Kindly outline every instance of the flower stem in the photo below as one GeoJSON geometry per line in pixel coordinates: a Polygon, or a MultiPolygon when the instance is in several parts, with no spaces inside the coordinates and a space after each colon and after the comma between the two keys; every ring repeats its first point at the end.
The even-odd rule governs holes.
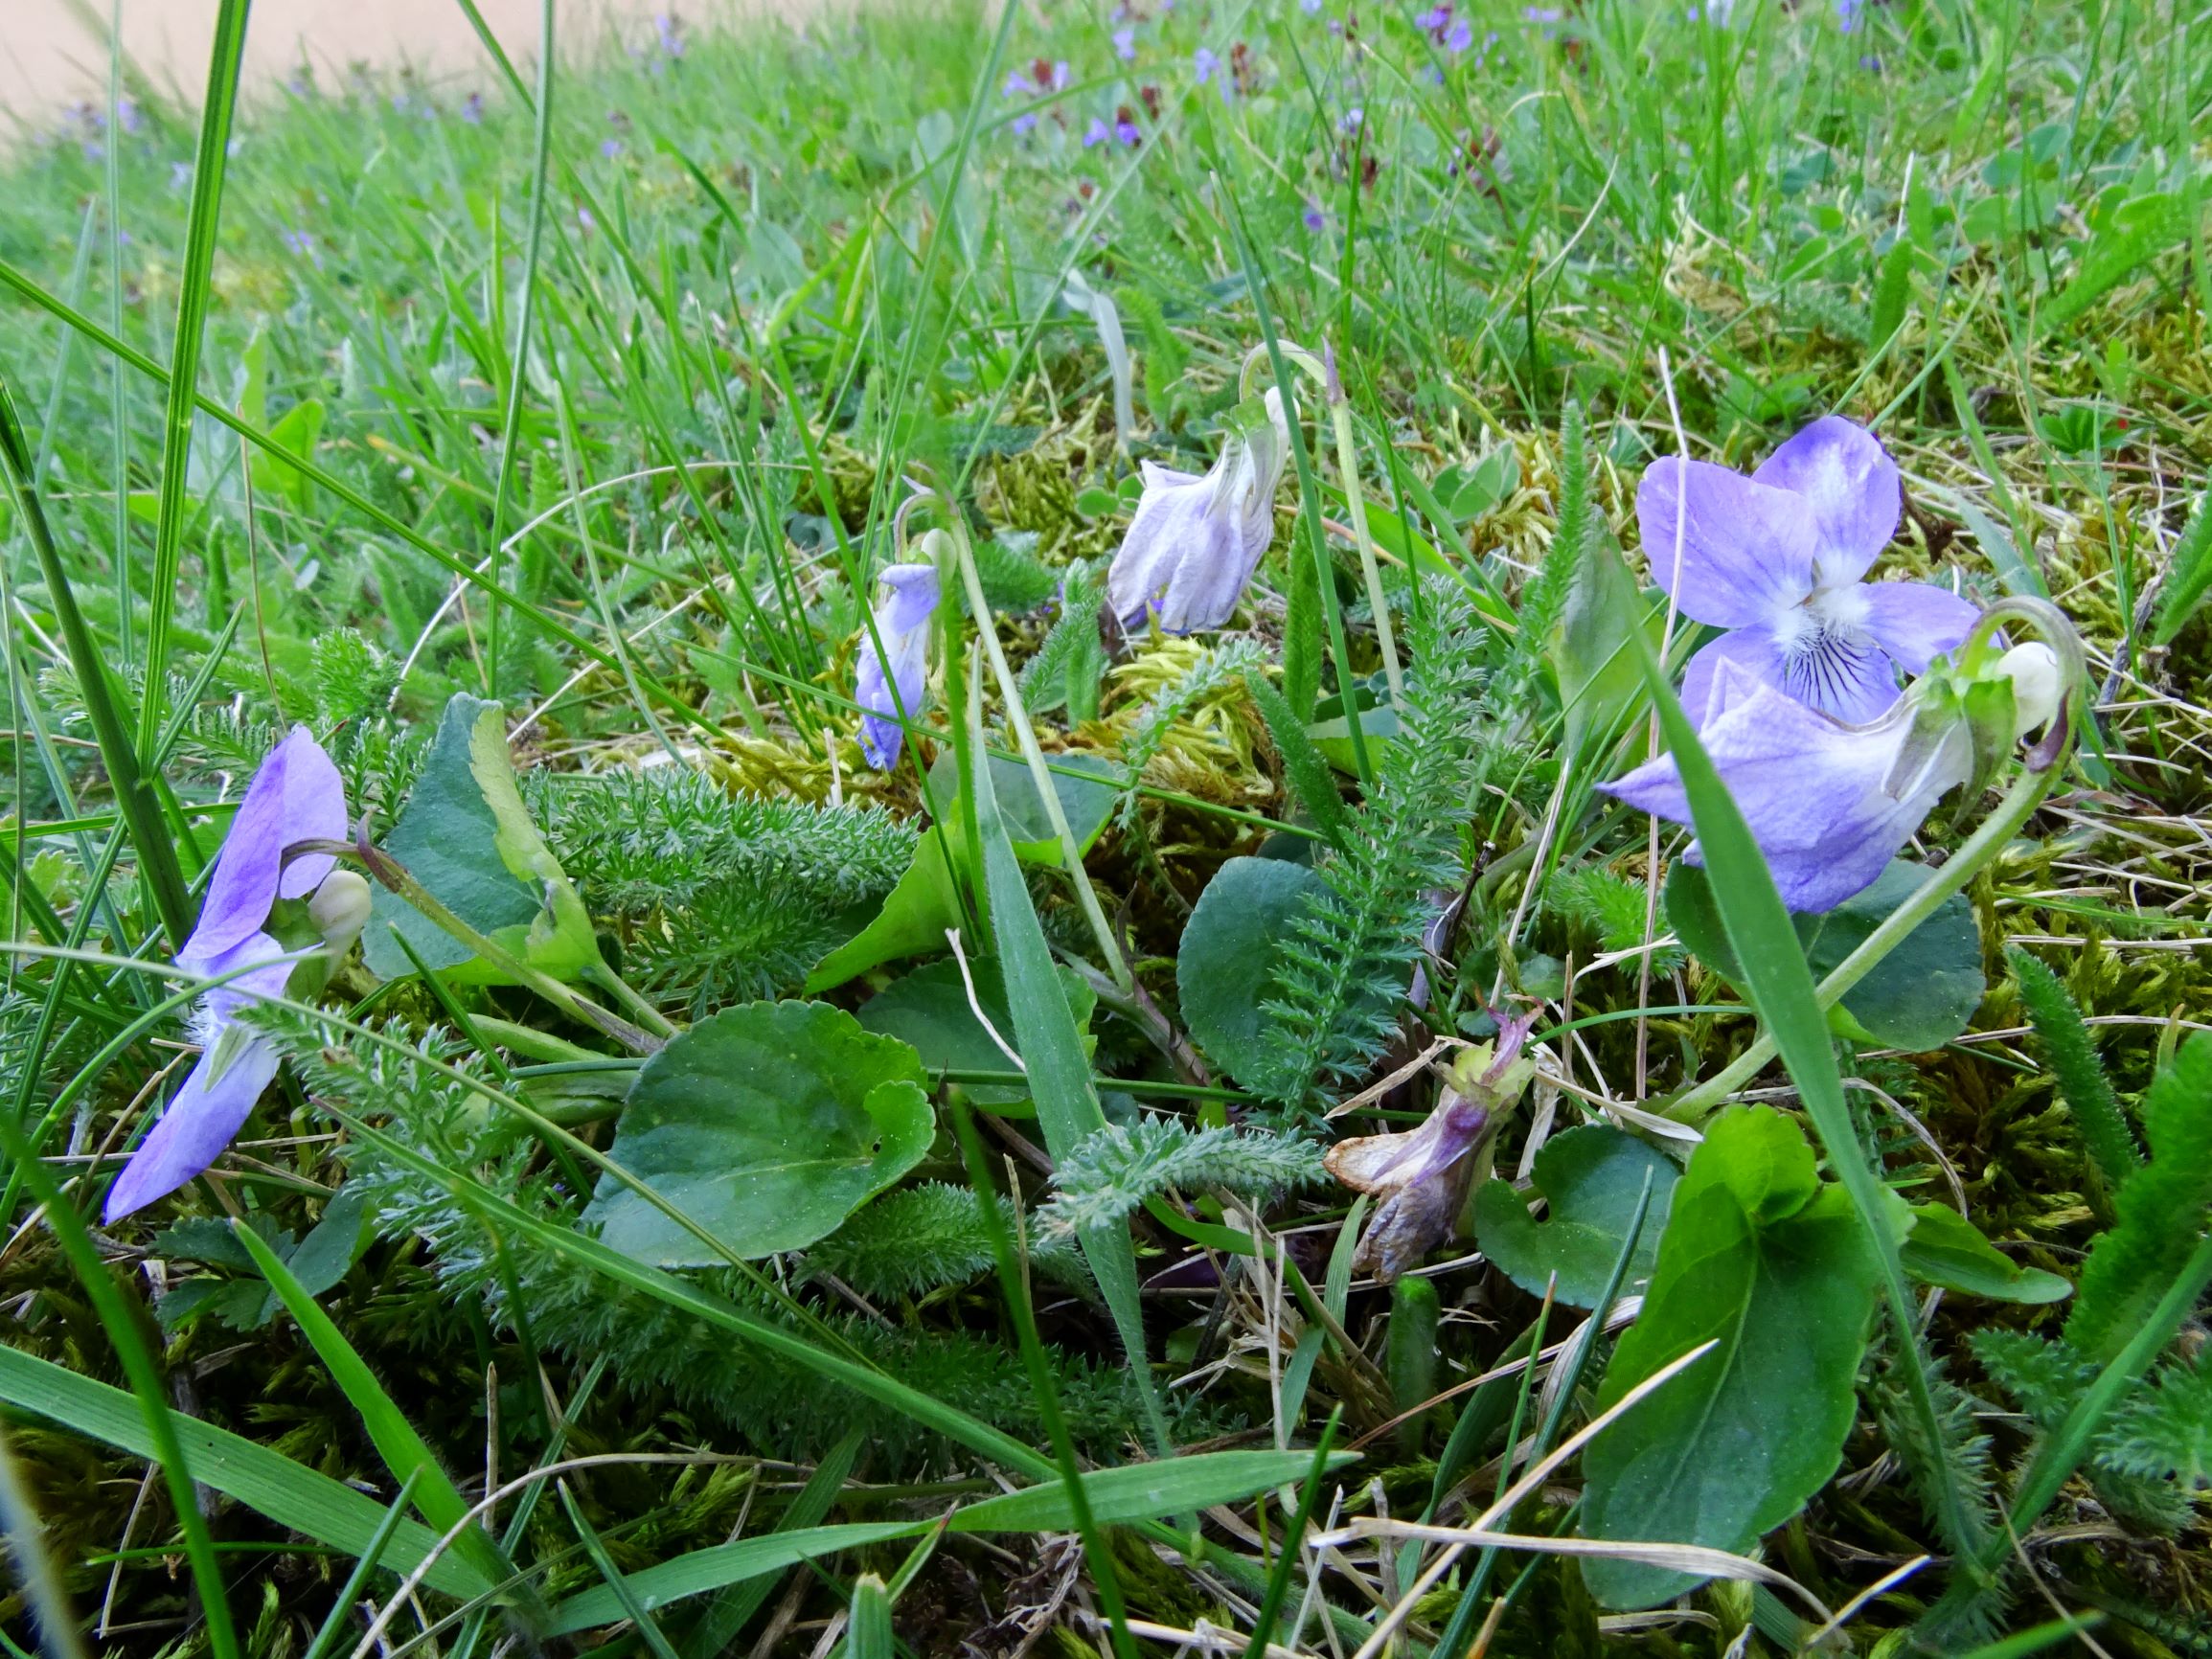
{"type": "MultiPolygon", "coordinates": [[[[1833,1008],[1947,899],[1988,864],[2029,818],[2064,769],[2055,764],[2041,770],[2023,769],[1997,808],[1956,853],[1933,873],[1815,987],[1815,999],[1823,1012],[1833,1008]]],[[[1778,1051],[1772,1033],[1763,1031],[1740,1057],[1713,1078],[1683,1094],[1666,1108],[1666,1115],[1683,1123],[1700,1121],[1759,1072],[1778,1051]]]]}
{"type": "Polygon", "coordinates": [[[1133,978],[1102,910],[1083,863],[1081,849],[1063,811],[1054,778],[1045,760],[993,625],[994,614],[984,593],[971,547],[956,513],[947,512],[947,534],[952,540],[978,637],[989,659],[1017,741],[1057,838],[1063,864],[1078,901],[1115,985],[1127,993],[1134,985],[1133,978]]]}
{"type": "Polygon", "coordinates": [[[1325,384],[1334,435],[1339,474],[1347,504],[1394,711],[1403,710],[1403,684],[1391,618],[1382,586],[1378,557],[1365,511],[1357,464],[1352,414],[1331,352],[1325,358],[1325,384]]]}
{"type": "MultiPolygon", "coordinates": [[[[449,935],[573,1018],[599,1031],[638,1054],[650,1055],[664,1046],[664,1036],[653,1035],[572,990],[569,987],[518,958],[466,922],[426,890],[399,862],[363,840],[352,851],[379,882],[449,935]]],[[[654,1021],[667,1025],[655,1012],[654,1021]]]]}

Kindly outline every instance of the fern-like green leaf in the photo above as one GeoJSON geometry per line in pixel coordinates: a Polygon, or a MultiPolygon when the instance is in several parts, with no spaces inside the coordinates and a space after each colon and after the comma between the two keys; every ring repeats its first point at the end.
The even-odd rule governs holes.
{"type": "Polygon", "coordinates": [[[2146,1093],[2141,1110],[2153,1157],[2116,1194],[2116,1225],[2097,1239],[2085,1262],[2075,1305],[2065,1328],[2066,1341],[2081,1353],[2104,1363],[2116,1355],[2180,1273],[2212,1217],[2212,1035],[2200,1034],[2184,1045],[2146,1093]]]}
{"type": "MultiPolygon", "coordinates": [[[[977,1196],[972,1189],[932,1182],[890,1193],[856,1213],[838,1231],[807,1251],[808,1272],[831,1274],[867,1297],[906,1298],[947,1285],[965,1284],[993,1269],[994,1260],[977,1196]]],[[[1030,1239],[1032,1263],[1058,1281],[1080,1288],[1088,1284],[1079,1252],[1070,1238],[1043,1232],[1030,1239]]],[[[1009,1210],[1005,1219],[1010,1232],[1015,1220],[1009,1210]]]]}
{"type": "Polygon", "coordinates": [[[1298,1138],[1217,1125],[1196,1128],[1178,1119],[1152,1115],[1130,1127],[1114,1125],[1084,1139],[1056,1169],[1056,1196],[1038,1211],[1039,1221],[1053,1231],[1075,1235],[1095,1227],[1118,1224],[1150,1197],[1169,1188],[1217,1186],[1249,1197],[1314,1184],[1326,1179],[1318,1148],[1298,1138]]]}
{"type": "Polygon", "coordinates": [[[2108,1193],[2118,1190],[2141,1165],[2140,1155],[2078,1008],[2052,969],[2025,951],[2016,946],[2007,952],[2024,1007],[2037,1034],[2041,1053],[2108,1193]]]}
{"type": "Polygon", "coordinates": [[[1245,684],[1276,747],[1293,794],[1314,826],[1339,850],[1343,847],[1348,816],[1332,770],[1286,699],[1257,668],[1245,671],[1245,684]]]}

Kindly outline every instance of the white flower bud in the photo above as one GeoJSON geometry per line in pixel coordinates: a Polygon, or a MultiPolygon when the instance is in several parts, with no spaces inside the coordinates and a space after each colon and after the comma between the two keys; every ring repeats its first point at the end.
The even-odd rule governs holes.
{"type": "Polygon", "coordinates": [[[322,936],[332,957],[342,955],[363,929],[371,914],[372,892],[366,878],[353,870],[337,869],[327,875],[308,902],[309,918],[322,936]]]}
{"type": "Polygon", "coordinates": [[[2040,642],[2028,642],[2011,648],[1998,660],[1995,672],[2011,679],[2016,706],[2016,736],[2022,737],[2049,724],[2059,712],[2061,691],[2059,660],[2050,647],[2040,642]]]}

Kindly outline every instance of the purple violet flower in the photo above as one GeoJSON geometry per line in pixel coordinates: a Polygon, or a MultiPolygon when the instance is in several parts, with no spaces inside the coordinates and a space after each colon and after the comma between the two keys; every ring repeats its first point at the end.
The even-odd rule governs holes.
{"type": "Polygon", "coordinates": [[[461,105],[459,113],[462,120],[468,125],[481,125],[485,111],[484,95],[480,92],[471,92],[461,105]]]}
{"type": "Polygon", "coordinates": [[[1302,221],[1309,232],[1319,234],[1325,230],[1327,221],[1323,210],[1315,203],[1309,201],[1305,206],[1302,216],[1302,221]]]}
{"type": "Polygon", "coordinates": [[[1123,61],[1133,61],[1136,57],[1135,37],[1136,32],[1132,25],[1113,30],[1111,37],[1116,57],[1123,61]]]}
{"type": "Polygon", "coordinates": [[[1124,146],[1134,148],[1141,142],[1142,132],[1132,118],[1121,117],[1115,122],[1115,135],[1124,146]]]}
{"type": "Polygon", "coordinates": [[[1082,139],[1083,147],[1087,149],[1111,141],[1114,136],[1112,130],[1103,119],[1093,117],[1087,125],[1082,139]]]}
{"type": "Polygon", "coordinates": [[[1323,9],[1324,0],[1300,0],[1301,10],[1308,15],[1319,15],[1323,9]]]}
{"type": "Polygon", "coordinates": [[[1163,631],[1174,635],[1219,628],[1229,620],[1274,532],[1274,498],[1288,453],[1289,437],[1280,392],[1272,387],[1266,393],[1264,414],[1243,404],[1230,425],[1223,450],[1207,475],[1191,475],[1147,461],[1140,464],[1144,489],[1128,532],[1108,570],[1107,592],[1113,611],[1129,627],[1152,614],[1163,631]]]}
{"type": "Polygon", "coordinates": [[[1033,130],[1038,125],[1038,115],[1032,111],[1019,114],[1013,118],[1010,124],[1012,130],[1018,135],[1024,135],[1033,130]]]}
{"type": "Polygon", "coordinates": [[[1212,49],[1200,46],[1194,54],[1193,62],[1196,81],[1199,84],[1206,84],[1220,69],[1220,61],[1218,56],[1212,49]]]}
{"type": "Polygon", "coordinates": [[[1022,71],[1009,72],[1002,85],[1002,98],[1009,99],[1027,95],[1035,89],[1028,72],[1022,71]]]}
{"type": "Polygon", "coordinates": [[[903,741],[905,722],[918,718],[924,708],[929,623],[939,603],[940,584],[937,568],[928,562],[888,565],[880,574],[885,595],[873,611],[874,632],[889,654],[889,671],[876,650],[876,638],[863,636],[856,674],[855,700],[862,706],[861,743],[868,763],[884,772],[896,765],[903,741]]]}
{"type": "Polygon", "coordinates": [[[1831,415],[1784,443],[1749,478],[1718,465],[1665,457],[1649,467],[1637,494],[1638,520],[1652,574],[1687,618],[1730,630],[1704,647],[1689,663],[1681,697],[1693,720],[1704,726],[1717,670],[1727,661],[1823,714],[1847,722],[1871,721],[1898,699],[1897,669],[1916,674],[1963,639],[1977,614],[1974,605],[1945,589],[1919,582],[1865,583],[1861,579],[1895,533],[1902,502],[1898,469],[1877,439],[1850,420],[1831,415]]]}
{"type": "Polygon", "coordinates": [[[239,1011],[259,997],[282,994],[295,966],[283,945],[265,930],[279,899],[309,899],[310,915],[334,954],[345,949],[367,918],[367,883],[324,853],[306,853],[285,862],[286,850],[306,841],[344,839],[349,828],[342,782],[334,765],[305,726],[299,726],[270,751],[255,773],[217,858],[197,924],[176,955],[177,966],[197,977],[228,980],[203,995],[194,1021],[202,1056],[119,1175],[104,1200],[103,1219],[111,1223],[175,1190],[212,1165],[237,1133],[278,1068],[278,1053],[266,1039],[235,1019],[239,1011]]]}
{"type": "Polygon", "coordinates": [[[1452,11],[1450,5],[1445,3],[1420,14],[1415,19],[1416,27],[1426,33],[1436,34],[1446,28],[1451,19],[1452,11]]]}
{"type": "Polygon", "coordinates": [[[1455,56],[1466,53],[1472,44],[1472,32],[1471,23],[1462,17],[1452,21],[1442,37],[1441,43],[1448,52],[1455,56]]]}
{"type": "MultiPolygon", "coordinates": [[[[1722,661],[1712,679],[1711,701],[1700,739],[1768,864],[1785,903],[1792,912],[1829,911],[1873,882],[1948,790],[1967,780],[1972,770],[1972,738],[1962,716],[1923,716],[1923,700],[1908,694],[1869,724],[1848,726],[1793,699],[1733,661],[1722,661]]],[[[1671,754],[1647,763],[1606,787],[1608,792],[1656,816],[1688,825],[1692,816],[1676,760],[1671,754]]],[[[1695,842],[1688,853],[1693,863],[1704,862],[1695,842]]]]}

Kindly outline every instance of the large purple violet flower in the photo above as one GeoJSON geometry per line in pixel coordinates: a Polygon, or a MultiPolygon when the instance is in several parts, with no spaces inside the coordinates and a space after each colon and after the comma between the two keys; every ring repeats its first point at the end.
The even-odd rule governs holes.
{"type": "Polygon", "coordinates": [[[278,1069],[277,1050],[235,1016],[256,997],[282,994],[296,964],[266,928],[278,900],[308,898],[311,920],[335,950],[350,943],[367,916],[367,888],[359,875],[335,870],[331,854],[306,853],[285,862],[287,850],[307,841],[343,839],[349,830],[343,785],[335,766],[303,725],[270,751],[255,773],[217,856],[197,924],[177,954],[177,966],[197,977],[226,980],[203,995],[194,1024],[203,1051],[194,1069],[125,1167],[107,1194],[103,1216],[110,1223],[171,1193],[209,1167],[234,1137],[278,1069]]]}
{"type": "Polygon", "coordinates": [[[1247,402],[1214,466],[1202,477],[1142,462],[1143,493],[1128,532],[1108,572],[1108,602],[1127,626],[1136,626],[1152,611],[1164,632],[1181,634],[1220,627],[1230,618],[1273,534],[1274,498],[1288,457],[1289,438],[1279,389],[1266,392],[1264,417],[1247,402]]]}
{"type": "MultiPolygon", "coordinates": [[[[1871,723],[1848,726],[1803,705],[1728,659],[1715,671],[1701,740],[1766,859],[1790,910],[1816,913],[1832,909],[1874,882],[1948,790],[1968,781],[1974,773],[1973,734],[1956,700],[1945,688],[1924,681],[1871,723]]],[[[2018,732],[2023,735],[2056,716],[2060,691],[2056,660],[2047,646],[2033,642],[2006,652],[1995,670],[2013,683],[2018,732]]],[[[1660,817],[1686,824],[1693,820],[1676,761],[1670,754],[1637,768],[1605,788],[1627,802],[1660,817]]],[[[1688,856],[1703,862],[1695,843],[1688,856]]]]}
{"type": "Polygon", "coordinates": [[[1706,724],[1715,675],[1722,661],[1733,663],[1810,707],[1845,722],[1872,721],[1898,699],[1897,669],[1915,674],[1962,640],[1977,613],[1973,604],[1944,589],[1916,582],[1865,583],[1861,579],[1896,531],[1902,501],[1898,469],[1877,439],[1854,422],[1832,415],[1788,440],[1749,478],[1718,465],[1665,457],[1650,466],[1638,490],[1637,514],[1647,559],[1658,584],[1674,595],[1683,617],[1729,629],[1691,659],[1681,695],[1693,722],[1706,724]]]}
{"type": "Polygon", "coordinates": [[[886,772],[896,765],[905,735],[901,716],[908,722],[920,716],[924,704],[928,625],[940,600],[938,569],[928,562],[889,565],[880,573],[885,594],[874,610],[874,632],[888,654],[889,668],[878,653],[874,637],[863,637],[856,677],[856,701],[862,706],[861,744],[869,764],[886,772]]]}

